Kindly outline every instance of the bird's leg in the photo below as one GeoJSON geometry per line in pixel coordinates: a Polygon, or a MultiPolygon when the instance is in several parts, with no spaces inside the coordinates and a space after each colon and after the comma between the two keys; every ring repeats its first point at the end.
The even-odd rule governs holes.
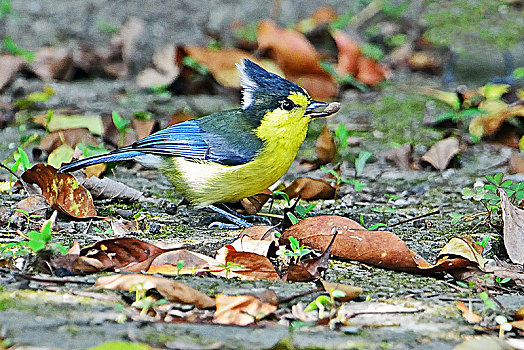
{"type": "Polygon", "coordinates": [[[225,204],[219,204],[207,206],[212,210],[220,214],[235,224],[228,224],[217,222],[212,223],[209,227],[217,227],[221,229],[236,229],[240,227],[248,227],[254,225],[248,221],[265,225],[272,225],[272,223],[265,217],[254,215],[242,215],[235,212],[225,204]]]}
{"type": "Polygon", "coordinates": [[[237,215],[232,213],[227,210],[222,209],[214,205],[210,205],[206,207],[221,215],[233,223],[234,224],[227,224],[219,222],[215,222],[209,225],[209,227],[217,227],[220,229],[229,229],[246,228],[254,225],[237,215]]]}

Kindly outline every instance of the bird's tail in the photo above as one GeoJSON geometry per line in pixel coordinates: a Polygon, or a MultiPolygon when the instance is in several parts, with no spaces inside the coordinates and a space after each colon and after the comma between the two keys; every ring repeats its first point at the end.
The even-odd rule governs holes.
{"type": "Polygon", "coordinates": [[[119,149],[112,152],[104,154],[98,155],[93,156],[79,160],[63,166],[59,169],[59,172],[69,172],[84,168],[85,167],[101,163],[105,163],[112,162],[130,160],[136,160],[141,157],[146,156],[144,153],[133,150],[119,149]]]}

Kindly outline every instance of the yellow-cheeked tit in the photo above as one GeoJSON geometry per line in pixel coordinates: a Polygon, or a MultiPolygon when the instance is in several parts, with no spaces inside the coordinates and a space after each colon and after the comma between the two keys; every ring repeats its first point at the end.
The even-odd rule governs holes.
{"type": "Polygon", "coordinates": [[[194,205],[207,206],[216,203],[231,202],[254,195],[266,189],[286,173],[296,156],[299,148],[306,136],[308,125],[313,118],[329,116],[339,110],[339,104],[333,104],[322,112],[315,112],[316,108],[327,107],[327,103],[312,100],[306,91],[296,84],[266,70],[249,60],[245,59],[238,65],[243,91],[242,108],[218,112],[195,120],[191,120],[176,124],[129,145],[105,154],[86,158],[61,167],[60,172],[69,172],[95,164],[128,160],[134,160],[148,167],[158,168],[187,200],[194,205]]]}

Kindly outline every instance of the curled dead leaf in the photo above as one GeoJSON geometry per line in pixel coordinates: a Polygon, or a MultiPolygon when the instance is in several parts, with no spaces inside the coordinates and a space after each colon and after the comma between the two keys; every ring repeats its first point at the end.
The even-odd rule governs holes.
{"type": "Polygon", "coordinates": [[[205,294],[182,283],[176,282],[163,277],[137,274],[130,274],[126,275],[117,275],[105,276],[98,278],[93,287],[100,289],[112,289],[131,290],[138,287],[145,290],[154,289],[158,291],[164,298],[172,302],[175,302],[194,305],[199,308],[215,307],[215,300],[205,294]]]}
{"type": "Polygon", "coordinates": [[[124,200],[132,202],[140,200],[143,196],[143,192],[134,189],[120,182],[107,178],[100,179],[96,176],[88,177],[81,171],[76,171],[72,173],[81,185],[89,190],[94,198],[101,199],[115,199],[124,200]]]}
{"type": "Polygon", "coordinates": [[[459,141],[456,137],[451,137],[446,139],[439,141],[432,146],[421,158],[421,160],[430,163],[435,169],[439,170],[443,170],[447,168],[452,158],[460,152],[460,146],[459,141]]]}
{"type": "Polygon", "coordinates": [[[217,253],[216,260],[219,264],[226,265],[230,263],[234,264],[235,268],[230,270],[229,272],[225,269],[217,274],[224,275],[228,272],[227,274],[232,277],[237,277],[243,280],[258,280],[262,279],[269,280],[279,280],[280,278],[273,265],[269,259],[265,256],[254,253],[246,252],[237,252],[230,244],[218,250],[217,253]]]}
{"type": "Polygon", "coordinates": [[[36,52],[35,59],[27,64],[27,67],[41,79],[44,81],[50,81],[54,79],[68,80],[72,77],[73,69],[73,56],[71,51],[67,48],[63,47],[60,48],[50,47],[40,49],[36,52]]]}
{"type": "Polygon", "coordinates": [[[12,80],[22,67],[24,63],[24,58],[20,57],[8,55],[2,54],[4,55],[0,55],[0,91],[12,81],[12,80]]]}
{"type": "Polygon", "coordinates": [[[356,76],[356,79],[367,85],[375,85],[379,83],[388,77],[389,71],[382,65],[373,59],[369,57],[364,56],[360,56],[358,60],[357,67],[358,72],[356,76]]]}
{"type": "Polygon", "coordinates": [[[302,199],[306,200],[329,199],[334,199],[336,192],[335,188],[330,185],[332,184],[324,180],[310,178],[308,177],[298,177],[283,191],[287,193],[290,198],[295,198],[300,195],[302,199]]]}
{"type": "Polygon", "coordinates": [[[462,313],[463,318],[470,323],[479,323],[482,319],[482,317],[476,314],[467,306],[461,301],[457,301],[456,304],[457,307],[462,313]]]}
{"type": "Polygon", "coordinates": [[[147,271],[148,274],[155,274],[178,275],[190,274],[192,275],[201,271],[207,271],[206,267],[210,265],[217,265],[215,259],[202,254],[190,251],[186,249],[180,249],[182,250],[169,251],[158,255],[153,261],[147,271]],[[182,268],[176,265],[181,261],[184,261],[182,268]]]}
{"type": "Polygon", "coordinates": [[[501,199],[502,216],[504,224],[503,230],[504,236],[504,245],[512,262],[518,264],[524,264],[524,210],[516,207],[509,201],[507,193],[503,190],[499,190],[499,195],[501,199]]]}
{"type": "Polygon", "coordinates": [[[358,297],[362,292],[362,288],[340,283],[328,282],[321,279],[321,283],[325,291],[329,293],[333,290],[340,290],[345,293],[345,297],[338,297],[334,299],[342,302],[346,302],[354,299],[358,297]]]}
{"type": "Polygon", "coordinates": [[[245,326],[253,323],[263,318],[277,310],[277,306],[269,303],[265,303],[253,296],[249,295],[244,295],[230,296],[222,294],[216,295],[216,310],[213,321],[216,323],[225,324],[245,326]]]}
{"type": "Polygon", "coordinates": [[[177,78],[180,73],[180,69],[175,63],[175,59],[176,49],[174,45],[168,45],[158,50],[155,50],[152,59],[155,69],[151,68],[148,68],[138,74],[137,79],[137,85],[142,88],[148,88],[167,85],[172,83],[177,78]]]}
{"type": "MultiPolygon", "coordinates": [[[[158,256],[167,251],[150,243],[133,238],[123,238],[110,239],[99,241],[92,245],[81,249],[80,256],[98,261],[102,264],[102,271],[108,271],[121,270],[131,272],[138,272],[147,270],[154,259],[158,256]]],[[[73,264],[73,272],[78,273],[93,273],[101,270],[90,270],[81,262],[73,264]]],[[[99,266],[99,264],[94,265],[99,266]]]]}

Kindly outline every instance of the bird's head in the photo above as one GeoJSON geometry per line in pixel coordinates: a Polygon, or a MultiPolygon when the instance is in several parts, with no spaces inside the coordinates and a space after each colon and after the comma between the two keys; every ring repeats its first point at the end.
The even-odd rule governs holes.
{"type": "Polygon", "coordinates": [[[273,73],[267,71],[247,58],[241,61],[241,64],[236,64],[240,72],[241,84],[243,91],[242,109],[251,114],[266,118],[270,115],[274,118],[287,119],[303,119],[308,122],[313,118],[324,117],[335,113],[338,109],[329,111],[315,112],[315,109],[328,106],[328,103],[312,100],[306,90],[296,84],[273,73]]]}

